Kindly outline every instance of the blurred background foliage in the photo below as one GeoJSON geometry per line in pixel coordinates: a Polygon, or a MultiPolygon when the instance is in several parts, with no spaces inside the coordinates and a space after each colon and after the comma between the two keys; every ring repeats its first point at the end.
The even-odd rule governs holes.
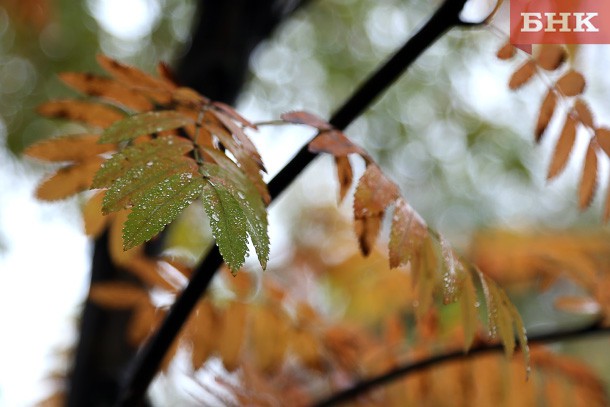
{"type": "MultiPolygon", "coordinates": [[[[405,197],[430,225],[445,234],[456,247],[468,253],[473,234],[482,229],[509,228],[525,233],[550,227],[557,229],[588,227],[608,239],[600,224],[600,199],[584,214],[578,213],[575,192],[579,174],[575,162],[582,160],[583,148],[576,151],[567,172],[549,185],[544,181],[554,137],[552,131],[539,148],[534,146],[532,131],[545,83],[538,83],[513,94],[507,90],[506,79],[519,60],[509,63],[495,60],[495,51],[505,39],[494,30],[454,30],[429,49],[398,82],[347,130],[347,134],[367,149],[402,190],[405,197]]],[[[23,217],[10,194],[31,195],[34,181],[43,175],[41,165],[18,158],[24,147],[40,139],[83,129],[37,117],[34,109],[41,101],[72,95],[55,77],[61,71],[99,71],[94,56],[100,52],[152,72],[158,60],[176,62],[188,47],[191,22],[196,11],[196,2],[179,0],[1,0],[0,5],[0,152],[0,217],[0,242],[8,259],[16,229],[8,227],[6,217],[23,217]],[[28,186],[15,189],[16,183],[28,186]]],[[[248,85],[237,103],[238,110],[251,120],[270,120],[289,110],[304,109],[326,117],[351,94],[355,86],[408,37],[434,9],[438,2],[404,1],[326,0],[313,2],[290,19],[254,53],[248,85]]],[[[285,194],[271,213],[272,266],[279,271],[307,248],[324,253],[330,259],[344,260],[352,249],[341,250],[335,239],[351,239],[323,215],[337,200],[331,160],[323,157],[285,194]]],[[[551,308],[556,295],[576,288],[563,279],[542,296],[533,287],[520,288],[515,299],[530,327],[543,321],[546,329],[574,322],[551,308]]],[[[311,134],[303,129],[267,128],[252,136],[273,176],[311,134]]],[[[210,238],[206,227],[194,234],[190,226],[202,211],[188,210],[172,230],[169,249],[194,258],[200,257],[210,238]]],[[[604,113],[598,102],[609,83],[594,69],[600,58],[582,46],[577,60],[594,81],[585,95],[591,97],[593,110],[604,113]]],[[[60,217],[68,223],[76,223],[76,201],[41,208],[44,217],[60,217]]],[[[571,344],[568,349],[587,359],[595,359],[599,369],[608,370],[597,357],[598,342],[587,341],[586,347],[571,344]]],[[[60,274],[84,281],[86,268],[60,274]]],[[[352,204],[348,200],[333,218],[349,212],[352,204]]],[[[3,291],[3,308],[16,300],[3,291]]],[[[0,281],[13,282],[5,276],[13,270],[0,269],[0,281]]],[[[74,294],[74,305],[83,298],[86,287],[74,294]]],[[[18,329],[2,322],[4,333],[18,329]]],[[[64,283],[57,276],[54,291],[64,283]]],[[[23,270],[33,276],[45,271],[23,270]]],[[[603,248],[596,255],[609,256],[603,248]]],[[[9,386],[0,382],[0,392],[9,386]]],[[[23,221],[31,229],[35,223],[23,221]]]]}

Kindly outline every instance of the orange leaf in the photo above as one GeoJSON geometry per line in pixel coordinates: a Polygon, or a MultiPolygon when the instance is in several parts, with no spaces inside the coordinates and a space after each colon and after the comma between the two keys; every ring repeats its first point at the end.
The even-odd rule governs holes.
{"type": "Polygon", "coordinates": [[[126,333],[128,341],[132,346],[139,346],[146,340],[157,324],[159,320],[159,316],[155,307],[147,300],[139,303],[135,306],[134,311],[130,319],[129,325],[126,333]]]}
{"type": "Polygon", "coordinates": [[[553,89],[549,89],[545,97],[541,106],[535,130],[536,141],[539,142],[553,115],[555,108],[557,99],[555,93],[553,89]]]}
{"type": "Polygon", "coordinates": [[[601,313],[601,308],[599,303],[592,298],[573,296],[563,296],[556,299],[554,303],[555,308],[565,312],[581,314],[591,314],[595,315],[601,313]]]}
{"type": "Polygon", "coordinates": [[[585,101],[579,98],[574,102],[574,110],[577,114],[580,121],[585,125],[592,128],[594,127],[594,122],[593,115],[589,107],[585,101]]]}
{"type": "Polygon", "coordinates": [[[575,141],[576,133],[576,122],[572,116],[568,115],[565,122],[561,133],[556,145],[553,155],[552,161],[549,167],[547,178],[549,180],[557,176],[563,171],[571,153],[575,141]]]}
{"type": "Polygon", "coordinates": [[[103,307],[111,309],[130,309],[142,303],[148,302],[148,293],[140,287],[130,283],[118,282],[98,282],[91,286],[89,296],[89,300],[103,307]]]}
{"type": "Polygon", "coordinates": [[[255,365],[263,372],[272,372],[277,371],[284,361],[284,355],[287,349],[289,328],[287,319],[281,309],[262,305],[250,309],[251,315],[251,324],[250,341],[252,348],[255,365]]]}
{"type": "Polygon", "coordinates": [[[426,225],[408,204],[400,197],[396,202],[392,223],[390,235],[389,250],[389,255],[390,267],[393,268],[405,265],[413,258],[420,256],[422,245],[428,234],[426,225]]]}
{"type": "Polygon", "coordinates": [[[257,127],[251,122],[246,119],[241,115],[231,106],[225,103],[216,101],[212,103],[212,105],[231,118],[236,121],[242,124],[243,126],[252,128],[257,130],[257,127]]]}
{"type": "Polygon", "coordinates": [[[507,60],[511,58],[515,55],[516,51],[515,47],[509,42],[508,42],[502,46],[497,52],[496,54],[497,58],[501,59],[502,60],[507,60]]]}
{"type": "Polygon", "coordinates": [[[349,159],[344,156],[342,157],[335,157],[335,162],[337,173],[337,177],[339,184],[340,188],[339,193],[339,201],[342,202],[351,186],[353,179],[353,173],[351,165],[349,159]]]}
{"type": "Polygon", "coordinates": [[[364,255],[368,255],[370,252],[378,234],[381,221],[385,211],[385,208],[399,197],[399,192],[398,187],[383,174],[377,165],[371,164],[367,168],[360,180],[354,196],[354,213],[356,232],[359,239],[361,249],[364,255]]]}
{"type": "Polygon", "coordinates": [[[604,210],[603,220],[607,223],[610,219],[610,180],[609,183],[607,187],[606,198],[604,210]]]}
{"type": "Polygon", "coordinates": [[[287,122],[295,124],[304,124],[316,128],[320,130],[331,130],[333,127],[326,121],[311,113],[303,111],[295,111],[281,114],[281,119],[287,122]]]}
{"type": "Polygon", "coordinates": [[[599,128],[595,129],[595,136],[599,145],[608,156],[610,156],[610,129],[604,128],[599,128]]]}
{"type": "Polygon", "coordinates": [[[567,57],[566,51],[561,45],[555,44],[544,44],[541,48],[539,53],[537,57],[538,62],[541,67],[546,70],[554,70],[560,67],[567,57]]]}
{"type": "Polygon", "coordinates": [[[592,143],[594,139],[592,139],[588,146],[579,190],[579,207],[583,209],[589,206],[594,196],[597,185],[597,171],[598,173],[597,155],[594,147],[592,143]]]}
{"type": "Polygon", "coordinates": [[[347,138],[343,132],[336,130],[330,130],[328,131],[322,131],[309,143],[308,148],[310,152],[315,153],[325,152],[333,155],[337,157],[341,156],[345,156],[352,153],[365,155],[364,151],[358,146],[353,143],[347,138]]]}
{"type": "Polygon", "coordinates": [[[566,96],[575,96],[580,94],[584,91],[585,85],[585,80],[582,74],[573,70],[567,72],[557,81],[556,86],[561,93],[566,96]]]}
{"type": "Polygon", "coordinates": [[[217,332],[218,327],[219,317],[214,306],[208,301],[204,300],[199,302],[195,310],[192,314],[188,322],[187,329],[188,335],[192,346],[191,361],[193,369],[200,369],[216,349],[219,337],[217,334],[210,334],[217,332]]]}
{"type": "Polygon", "coordinates": [[[102,202],[106,191],[99,191],[91,197],[88,200],[85,204],[82,209],[85,232],[88,236],[97,237],[103,232],[110,218],[106,215],[102,215],[102,202]]]}
{"type": "Polygon", "coordinates": [[[68,135],[40,141],[27,147],[24,152],[25,155],[42,160],[55,162],[68,161],[80,161],[86,158],[105,153],[114,150],[115,146],[111,144],[98,144],[99,135],[87,134],[79,134],[75,135],[68,135]]]}
{"type": "Polygon", "coordinates": [[[95,157],[85,162],[76,164],[61,168],[54,174],[45,180],[37,187],[36,196],[39,199],[49,201],[62,199],[82,191],[89,189],[93,180],[94,175],[100,167],[104,159],[100,157],[95,157]]]}
{"type": "Polygon", "coordinates": [[[218,338],[218,343],[217,348],[222,360],[223,364],[228,371],[233,371],[239,367],[240,354],[244,342],[246,331],[246,322],[248,307],[243,303],[233,301],[225,311],[221,326],[217,332],[218,338]]]}
{"type": "Polygon", "coordinates": [[[153,109],[153,105],[148,98],[134,90],[112,79],[96,75],[86,73],[66,72],[59,75],[62,81],[73,88],[89,96],[103,98],[114,102],[137,111],[147,111],[153,109]]]}
{"type": "Polygon", "coordinates": [[[509,88],[513,90],[518,89],[530,80],[533,76],[536,71],[536,63],[532,60],[528,60],[515,71],[511,77],[509,81],[509,88]]]}
{"type": "Polygon", "coordinates": [[[118,110],[109,106],[97,103],[78,100],[57,100],[44,103],[38,107],[37,112],[42,115],[47,117],[65,119],[85,123],[96,127],[105,128],[117,121],[123,119],[124,115],[118,110]]]}

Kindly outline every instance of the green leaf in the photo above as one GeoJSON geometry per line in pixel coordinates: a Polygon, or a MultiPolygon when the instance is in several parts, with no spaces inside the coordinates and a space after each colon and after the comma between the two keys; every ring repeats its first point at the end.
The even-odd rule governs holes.
{"type": "Polygon", "coordinates": [[[167,159],[169,158],[156,159],[145,164],[130,168],[127,173],[116,180],[111,186],[105,194],[102,206],[102,213],[107,214],[125,208],[138,202],[139,197],[151,188],[160,183],[172,175],[182,173],[197,173],[197,165],[195,161],[187,157],[179,157],[176,159],[167,159]]]}
{"type": "Polygon", "coordinates": [[[225,262],[235,274],[243,264],[246,256],[248,252],[247,241],[248,236],[246,226],[246,218],[239,202],[228,189],[217,183],[209,180],[203,187],[203,195],[204,207],[209,218],[212,230],[221,254],[225,262]]]}
{"type": "Polygon", "coordinates": [[[146,166],[149,162],[160,161],[164,159],[174,160],[182,156],[193,149],[193,144],[188,140],[183,138],[171,136],[160,137],[147,142],[130,146],[115,154],[105,162],[97,173],[93,181],[92,188],[103,188],[111,186],[117,179],[124,175],[131,169],[146,166]]]}
{"type": "Polygon", "coordinates": [[[125,250],[149,240],[161,231],[168,224],[172,221],[195,199],[201,194],[205,180],[188,171],[187,173],[175,174],[164,180],[141,195],[124,225],[123,232],[123,244],[125,250]]]}
{"type": "Polygon", "coordinates": [[[161,111],[157,112],[148,112],[132,116],[114,123],[104,131],[100,139],[99,143],[108,143],[124,141],[132,139],[142,135],[154,133],[178,128],[189,125],[194,124],[194,121],[190,118],[177,111],[161,111]]]}
{"type": "Polygon", "coordinates": [[[477,294],[470,273],[464,273],[460,299],[461,301],[461,307],[462,319],[464,334],[464,350],[468,351],[472,345],[475,336],[477,324],[477,294]]]}
{"type": "MultiPolygon", "coordinates": [[[[266,267],[269,255],[269,239],[267,231],[268,226],[267,213],[263,200],[257,189],[248,178],[235,163],[222,154],[216,151],[211,150],[206,152],[208,152],[219,165],[208,163],[204,164],[202,171],[205,176],[209,178],[209,181],[217,187],[226,189],[237,202],[245,218],[245,225],[247,233],[250,237],[255,248],[260,264],[264,270],[266,267]]],[[[217,231],[213,229],[216,238],[217,231]]]]}

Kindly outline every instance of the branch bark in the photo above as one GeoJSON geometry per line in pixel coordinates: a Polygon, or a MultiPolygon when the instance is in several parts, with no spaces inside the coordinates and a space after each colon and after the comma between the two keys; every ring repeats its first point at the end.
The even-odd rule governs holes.
{"type": "MultiPolygon", "coordinates": [[[[156,334],[146,343],[139,354],[131,371],[128,376],[117,406],[135,406],[144,396],[162,361],[164,356],[199,299],[205,292],[213,276],[222,263],[222,259],[216,245],[194,272],[192,279],[173,305],[156,334]]],[[[330,122],[335,128],[344,129],[354,120],[402,74],[422,52],[435,42],[440,36],[452,27],[463,25],[458,16],[467,0],[446,0],[421,29],[405,43],[406,44],[361,85],[358,89],[331,118],[330,122]]],[[[296,178],[316,156],[305,145],[297,154],[269,183],[269,190],[273,199],[277,198],[296,178]]]]}
{"type": "MultiPolygon", "coordinates": [[[[399,366],[388,372],[378,376],[360,382],[351,387],[330,396],[330,397],[315,404],[311,407],[327,407],[352,400],[378,387],[388,384],[393,381],[404,377],[410,374],[442,365],[451,361],[462,360],[493,352],[502,352],[504,348],[502,344],[495,344],[493,345],[482,345],[473,347],[466,353],[462,350],[460,350],[439,355],[420,361],[399,366]]],[[[553,332],[531,336],[527,337],[530,344],[540,344],[568,340],[572,340],[592,335],[600,335],[610,333],[610,327],[604,326],[597,323],[583,328],[578,328],[570,330],[553,332]]]]}

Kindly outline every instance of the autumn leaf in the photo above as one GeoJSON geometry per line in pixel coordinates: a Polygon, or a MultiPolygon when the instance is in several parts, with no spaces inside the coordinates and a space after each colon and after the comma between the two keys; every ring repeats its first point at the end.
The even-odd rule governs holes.
{"type": "Polygon", "coordinates": [[[580,94],[584,91],[585,85],[585,80],[582,74],[574,70],[571,70],[567,72],[557,81],[556,86],[559,92],[568,97],[572,96],[576,96],[580,94]]]}
{"type": "Polygon", "coordinates": [[[583,99],[577,98],[574,104],[574,110],[578,116],[580,122],[589,127],[594,129],[594,122],[593,115],[587,103],[583,99]]]}
{"type": "Polygon", "coordinates": [[[148,295],[146,291],[140,287],[130,283],[116,282],[97,282],[90,288],[89,299],[97,304],[106,308],[117,309],[130,309],[135,307],[139,304],[148,300],[148,295]]]}
{"type": "Polygon", "coordinates": [[[536,71],[536,63],[532,60],[528,60],[515,71],[512,75],[509,81],[509,88],[513,90],[518,89],[526,83],[532,78],[536,71]]]}
{"type": "Polygon", "coordinates": [[[308,148],[310,152],[317,153],[323,152],[331,154],[337,157],[346,156],[353,153],[365,156],[367,155],[362,148],[356,145],[347,138],[343,132],[336,130],[330,130],[326,131],[322,131],[309,143],[308,148]]]}
{"type": "Polygon", "coordinates": [[[353,180],[353,173],[351,165],[349,159],[344,156],[342,157],[335,157],[335,162],[337,174],[337,178],[339,183],[339,202],[343,201],[352,184],[353,180]]]}
{"type": "Polygon", "coordinates": [[[281,115],[281,119],[287,122],[295,124],[304,124],[315,128],[319,130],[331,130],[332,126],[326,121],[311,113],[303,111],[295,111],[291,112],[288,112],[281,115]]]}
{"type": "Polygon", "coordinates": [[[98,143],[99,136],[92,134],[77,134],[73,135],[69,135],[43,140],[29,146],[25,149],[24,154],[30,157],[42,160],[54,162],[71,161],[82,161],[90,157],[109,152],[114,150],[116,146],[109,144],[104,145],[98,143]]]}
{"type": "Polygon", "coordinates": [[[547,180],[551,180],[562,172],[568,160],[573,148],[576,136],[576,122],[569,114],[566,118],[564,125],[558,140],[553,154],[551,163],[548,171],[547,180]]]}
{"type": "Polygon", "coordinates": [[[117,122],[105,129],[100,139],[100,143],[107,143],[124,141],[132,139],[142,135],[151,134],[174,129],[193,124],[194,123],[192,119],[177,111],[167,110],[169,111],[156,111],[143,113],[132,116],[117,122]]]}
{"type": "MultiPolygon", "coordinates": [[[[223,317],[218,333],[217,349],[223,364],[228,371],[235,371],[239,366],[240,356],[246,337],[247,318],[249,310],[249,306],[243,303],[233,301],[225,311],[223,317]]],[[[210,332],[215,332],[211,330],[204,333],[210,336],[210,332]]]]}
{"type": "Polygon", "coordinates": [[[560,67],[567,57],[567,53],[564,47],[560,45],[556,44],[543,44],[537,57],[538,64],[544,69],[549,71],[554,70],[560,67]]]}
{"type": "Polygon", "coordinates": [[[141,195],[126,221],[123,230],[123,248],[126,250],[151,239],[173,220],[194,200],[201,194],[204,182],[202,178],[191,173],[190,172],[172,175],[141,195]]]}
{"type": "Polygon", "coordinates": [[[52,118],[65,119],[77,122],[88,124],[95,127],[105,128],[124,118],[124,114],[117,109],[109,106],[93,102],[69,99],[70,100],[57,100],[44,103],[37,108],[37,112],[44,116],[52,118]]]}
{"type": "Polygon", "coordinates": [[[595,136],[599,145],[606,154],[606,155],[610,156],[610,129],[604,128],[598,128],[596,129],[595,130],[595,136]]]}
{"type": "Polygon", "coordinates": [[[503,60],[507,60],[511,58],[515,55],[516,51],[516,48],[509,42],[507,42],[498,50],[496,54],[497,58],[503,60]]]}
{"type": "Polygon", "coordinates": [[[354,214],[356,234],[357,234],[362,252],[366,255],[370,253],[379,232],[381,220],[385,212],[385,208],[399,197],[399,192],[398,187],[383,174],[377,165],[371,164],[367,168],[360,180],[354,196],[354,214]]]}
{"type": "Polygon", "coordinates": [[[428,234],[426,225],[402,197],[396,201],[390,234],[389,251],[389,257],[390,267],[393,268],[403,265],[407,265],[410,260],[420,255],[422,245],[428,234]]]}
{"type": "Polygon", "coordinates": [[[597,155],[593,143],[593,138],[588,146],[586,154],[580,186],[578,194],[579,198],[579,207],[583,209],[589,206],[594,196],[597,185],[597,180],[598,164],[597,155]]]}
{"type": "Polygon", "coordinates": [[[103,232],[110,218],[102,214],[102,201],[106,191],[99,191],[88,199],[82,210],[85,232],[88,236],[97,237],[103,232]]]}
{"type": "Polygon", "coordinates": [[[539,112],[538,120],[536,125],[535,132],[536,141],[539,142],[551,119],[553,115],[557,101],[557,97],[553,89],[549,89],[544,99],[539,112]]]}
{"type": "Polygon", "coordinates": [[[462,324],[464,332],[464,350],[467,351],[472,346],[477,328],[477,306],[478,302],[477,293],[470,273],[464,273],[461,283],[462,283],[461,297],[460,297],[462,324]]]}
{"type": "Polygon", "coordinates": [[[71,165],[62,168],[46,179],[36,188],[36,197],[41,200],[51,201],[56,200],[63,199],[82,191],[88,190],[92,183],[95,174],[98,170],[104,160],[100,157],[95,157],[84,162],[71,165]]]}
{"type": "Polygon", "coordinates": [[[591,315],[599,315],[601,311],[600,304],[592,298],[580,296],[561,296],[555,300],[554,305],[555,308],[562,311],[571,313],[591,315]]]}

